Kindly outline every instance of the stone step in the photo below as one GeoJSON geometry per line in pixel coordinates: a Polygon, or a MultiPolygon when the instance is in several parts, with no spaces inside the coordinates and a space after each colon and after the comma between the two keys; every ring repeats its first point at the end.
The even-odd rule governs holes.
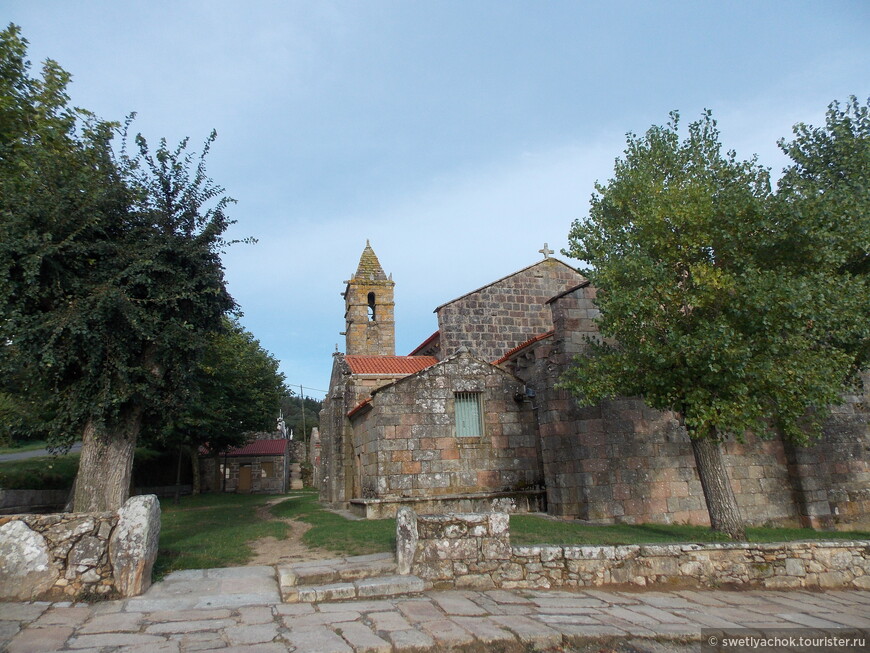
{"type": "Polygon", "coordinates": [[[317,585],[286,585],[282,582],[280,586],[282,601],[286,603],[319,602],[361,599],[374,599],[411,594],[419,594],[427,589],[425,581],[417,576],[407,575],[389,575],[385,576],[364,578],[351,582],[333,583],[317,585]]]}
{"type": "Polygon", "coordinates": [[[392,553],[381,553],[368,555],[298,563],[277,567],[281,587],[307,586],[339,584],[345,584],[368,578],[396,574],[396,563],[392,553]]]}

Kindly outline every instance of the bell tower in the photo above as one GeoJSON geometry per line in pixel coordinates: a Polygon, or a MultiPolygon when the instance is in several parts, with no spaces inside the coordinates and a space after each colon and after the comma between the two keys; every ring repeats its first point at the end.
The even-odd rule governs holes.
{"type": "Polygon", "coordinates": [[[393,293],[394,283],[385,273],[368,240],[356,272],[352,278],[346,282],[346,289],[344,294],[346,309],[345,315],[346,325],[346,355],[364,355],[395,356],[395,334],[393,293]]]}

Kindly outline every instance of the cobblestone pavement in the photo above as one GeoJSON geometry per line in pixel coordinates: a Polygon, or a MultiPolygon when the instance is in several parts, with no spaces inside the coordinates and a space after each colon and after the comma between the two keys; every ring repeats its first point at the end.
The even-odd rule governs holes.
{"type": "Polygon", "coordinates": [[[49,603],[0,603],[0,649],[10,653],[64,651],[87,653],[120,651],[149,653],[198,651],[247,652],[311,651],[316,653],[468,650],[472,651],[586,650],[593,651],[641,651],[702,650],[702,629],[750,628],[757,633],[777,629],[838,630],[844,634],[870,633],[870,591],[656,591],[634,592],[591,590],[565,591],[429,591],[416,596],[342,602],[281,604],[274,567],[250,567],[175,572],[140,597],[91,604],[49,603]]]}

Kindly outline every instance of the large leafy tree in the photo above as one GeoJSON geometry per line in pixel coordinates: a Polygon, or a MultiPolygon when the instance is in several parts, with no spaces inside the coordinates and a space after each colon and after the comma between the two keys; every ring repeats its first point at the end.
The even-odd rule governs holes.
{"type": "Polygon", "coordinates": [[[793,160],[779,181],[777,197],[779,218],[788,226],[783,231],[788,235],[779,248],[781,262],[794,266],[796,275],[809,270],[820,273],[833,282],[835,293],[839,287],[840,301],[851,305],[843,313],[831,315],[825,327],[827,338],[841,349],[853,355],[855,370],[865,369],[870,361],[870,320],[854,318],[870,314],[870,98],[862,105],[854,95],[844,104],[835,101],[828,108],[824,127],[815,127],[801,123],[793,128],[793,141],[781,140],[779,146],[793,160]]]}
{"type": "Polygon", "coordinates": [[[187,142],[172,150],[162,141],[152,154],[143,138],[137,137],[133,154],[125,146],[117,157],[110,146],[118,127],[70,106],[66,90],[70,76],[51,60],[44,64],[41,77],[30,77],[25,43],[15,25],[0,33],[0,308],[3,369],[29,370],[29,377],[51,388],[55,406],[49,429],[54,442],[61,445],[79,437],[84,440],[73,508],[78,511],[117,509],[127,497],[134,449],[144,419],[160,419],[181,405],[209,333],[221,328],[221,316],[234,305],[225,288],[220,257],[222,235],[229,223],[225,210],[228,201],[205,174],[204,158],[214,134],[199,158],[187,153],[187,142]]]}
{"type": "Polygon", "coordinates": [[[192,380],[195,393],[173,421],[165,427],[162,436],[164,445],[189,448],[194,467],[194,478],[198,479],[198,454],[201,448],[216,456],[230,448],[244,445],[251,431],[271,431],[275,429],[281,398],[287,391],[284,385],[284,376],[278,369],[278,362],[259,342],[254,336],[235,321],[225,317],[223,331],[209,335],[204,353],[192,380]]]}
{"type": "Polygon", "coordinates": [[[612,180],[596,186],[588,218],[572,225],[569,254],[586,262],[583,272],[598,289],[600,340],[589,344],[588,355],[579,357],[564,381],[588,405],[609,397],[642,395],[653,408],[676,411],[689,434],[713,529],[743,539],[744,527],[724,463],[722,444],[729,436],[740,437],[748,430],[764,435],[776,432],[799,443],[818,431],[827,406],[837,402],[856,361],[840,344],[857,341],[867,315],[858,280],[844,272],[834,275],[830,256],[815,266],[806,264],[792,247],[809,237],[823,240],[834,233],[842,244],[854,233],[859,214],[846,206],[834,220],[826,210],[810,212],[799,209],[809,194],[796,193],[787,203],[771,194],[768,172],[754,160],[740,161],[733,152],[723,152],[715,122],[709,112],[688,127],[688,135],[682,141],[676,112],[666,126],[652,126],[643,137],[629,134],[624,158],[617,160],[612,180]],[[820,221],[827,226],[828,234],[818,233],[820,221]]]}

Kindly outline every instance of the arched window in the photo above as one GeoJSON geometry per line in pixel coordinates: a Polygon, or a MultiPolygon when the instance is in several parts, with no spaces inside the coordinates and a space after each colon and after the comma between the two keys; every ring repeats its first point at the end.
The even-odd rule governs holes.
{"type": "Polygon", "coordinates": [[[368,301],[368,317],[370,321],[376,321],[376,301],[374,292],[369,292],[367,297],[368,301]]]}

